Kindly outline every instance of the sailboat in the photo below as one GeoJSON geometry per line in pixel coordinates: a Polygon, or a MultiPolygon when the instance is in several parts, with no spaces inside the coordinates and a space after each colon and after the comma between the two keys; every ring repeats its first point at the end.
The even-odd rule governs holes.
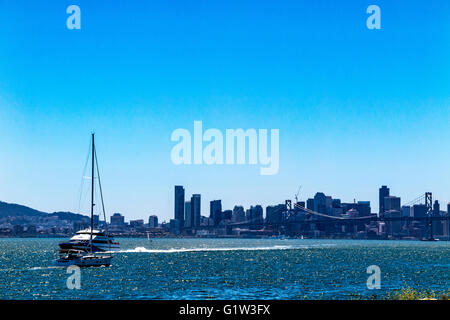
{"type": "MultiPolygon", "coordinates": [[[[60,245],[59,257],[53,261],[56,266],[66,266],[75,265],[80,267],[99,266],[110,266],[112,258],[112,255],[103,254],[99,255],[95,252],[102,251],[95,248],[93,240],[93,235],[97,236],[100,234],[108,239],[107,232],[107,228],[105,228],[105,233],[94,229],[94,185],[95,164],[97,164],[97,173],[99,181],[103,212],[106,224],[106,216],[104,206],[98,167],[97,157],[96,154],[94,133],[92,133],[92,156],[91,191],[91,205],[90,228],[83,231],[83,234],[89,234],[89,241],[87,245],[79,246],[64,246],[60,245]]],[[[111,241],[105,243],[111,247],[113,244],[118,245],[118,244],[111,241]]]]}

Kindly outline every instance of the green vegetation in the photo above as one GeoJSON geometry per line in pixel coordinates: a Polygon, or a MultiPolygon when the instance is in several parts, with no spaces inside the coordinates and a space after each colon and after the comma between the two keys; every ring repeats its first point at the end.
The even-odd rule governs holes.
{"type": "Polygon", "coordinates": [[[443,293],[438,293],[434,291],[430,291],[426,290],[421,291],[411,288],[407,287],[398,291],[392,292],[394,293],[389,293],[387,299],[394,300],[448,300],[449,294],[450,296],[450,291],[443,293]]]}

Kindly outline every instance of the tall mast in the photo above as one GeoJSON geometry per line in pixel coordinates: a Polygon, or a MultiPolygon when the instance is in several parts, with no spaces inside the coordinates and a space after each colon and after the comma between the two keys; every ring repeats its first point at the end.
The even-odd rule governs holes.
{"type": "Polygon", "coordinates": [[[90,242],[91,254],[92,252],[92,243],[93,227],[93,223],[94,203],[94,164],[95,150],[94,133],[92,133],[92,162],[91,181],[91,219],[90,242]]]}

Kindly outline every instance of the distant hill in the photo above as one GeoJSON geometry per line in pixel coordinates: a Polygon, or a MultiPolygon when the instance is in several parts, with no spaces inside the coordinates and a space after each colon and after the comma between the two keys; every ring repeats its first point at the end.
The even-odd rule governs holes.
{"type": "Polygon", "coordinates": [[[23,205],[8,203],[0,201],[0,218],[9,217],[48,217],[57,216],[59,219],[73,221],[86,220],[87,216],[70,212],[60,212],[48,213],[33,209],[23,205]]]}

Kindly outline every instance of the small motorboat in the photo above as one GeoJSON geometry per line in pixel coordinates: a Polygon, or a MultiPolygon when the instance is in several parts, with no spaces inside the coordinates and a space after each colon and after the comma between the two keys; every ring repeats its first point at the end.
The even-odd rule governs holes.
{"type": "Polygon", "coordinates": [[[66,250],[68,251],[60,250],[58,258],[54,260],[54,266],[61,266],[65,267],[69,266],[74,265],[81,267],[93,267],[110,266],[111,262],[112,256],[108,255],[97,255],[92,253],[88,253],[84,251],[74,250],[66,250]]]}

